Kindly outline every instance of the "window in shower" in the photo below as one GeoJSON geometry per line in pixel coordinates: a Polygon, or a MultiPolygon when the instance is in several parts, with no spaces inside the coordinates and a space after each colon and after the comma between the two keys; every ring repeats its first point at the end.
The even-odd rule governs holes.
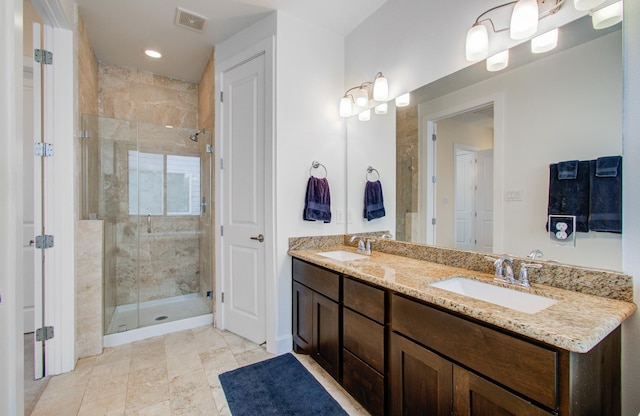
{"type": "Polygon", "coordinates": [[[148,214],[157,215],[192,215],[196,216],[200,214],[200,157],[147,153],[130,150],[128,154],[129,164],[129,215],[144,215],[148,214]]]}

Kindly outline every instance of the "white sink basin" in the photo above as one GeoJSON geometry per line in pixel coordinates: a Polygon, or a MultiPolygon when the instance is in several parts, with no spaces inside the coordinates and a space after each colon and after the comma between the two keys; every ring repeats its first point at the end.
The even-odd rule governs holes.
{"type": "Polygon", "coordinates": [[[354,260],[365,259],[369,257],[364,255],[342,250],[335,250],[337,251],[319,252],[315,254],[329,258],[340,261],[350,261],[354,260]]]}
{"type": "Polygon", "coordinates": [[[481,300],[522,312],[532,314],[543,310],[557,302],[556,300],[507,288],[496,286],[489,284],[466,278],[457,277],[434,283],[431,283],[431,286],[480,300],[481,300]]]}

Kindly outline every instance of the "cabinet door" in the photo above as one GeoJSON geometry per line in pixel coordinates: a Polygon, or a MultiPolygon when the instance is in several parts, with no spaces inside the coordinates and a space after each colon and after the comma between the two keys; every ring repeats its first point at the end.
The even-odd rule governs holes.
{"type": "Polygon", "coordinates": [[[392,415],[409,415],[450,416],[452,411],[453,364],[423,347],[393,332],[391,336],[390,348],[391,381],[390,386],[392,415]]]}
{"type": "Polygon", "coordinates": [[[339,304],[315,292],[312,292],[313,322],[312,349],[314,359],[333,377],[338,381],[339,355],[339,304]]]}
{"type": "Polygon", "coordinates": [[[313,292],[308,288],[294,281],[293,284],[293,327],[294,351],[298,353],[311,354],[312,350],[313,319],[312,315],[313,311],[312,294],[313,292]]]}
{"type": "Polygon", "coordinates": [[[475,374],[454,365],[454,414],[477,416],[548,416],[552,412],[547,412],[527,401],[480,377],[475,374]]]}

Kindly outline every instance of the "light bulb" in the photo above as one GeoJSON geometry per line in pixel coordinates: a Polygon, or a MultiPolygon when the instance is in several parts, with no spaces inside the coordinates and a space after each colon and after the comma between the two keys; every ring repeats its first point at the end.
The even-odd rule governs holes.
{"type": "Polygon", "coordinates": [[[375,114],[384,115],[382,114],[387,114],[388,110],[388,103],[385,102],[380,104],[375,107],[375,114]]]}
{"type": "Polygon", "coordinates": [[[362,107],[366,107],[368,104],[369,97],[368,96],[368,91],[366,88],[362,87],[357,90],[357,91],[355,95],[356,103],[358,106],[362,107]]]}
{"type": "Polygon", "coordinates": [[[538,28],[538,23],[539,13],[537,0],[520,0],[515,4],[511,18],[510,31],[510,38],[516,40],[525,39],[535,34],[538,28]]]}
{"type": "Polygon", "coordinates": [[[508,66],[509,55],[509,51],[508,49],[504,51],[494,55],[490,57],[486,60],[486,66],[487,70],[493,72],[502,70],[508,66]]]}
{"type": "Polygon", "coordinates": [[[612,4],[592,13],[592,22],[594,29],[604,29],[614,25],[622,21],[623,17],[623,4],[621,0],[617,2],[612,4]]]}
{"type": "Polygon", "coordinates": [[[369,121],[371,116],[371,112],[370,109],[368,109],[363,111],[358,114],[358,119],[361,121],[369,121]]]}
{"type": "Polygon", "coordinates": [[[399,107],[405,107],[409,105],[410,103],[410,93],[405,93],[405,94],[398,96],[395,100],[396,106],[399,107]]]}
{"type": "Polygon", "coordinates": [[[162,57],[162,54],[159,52],[155,50],[151,49],[148,49],[144,50],[145,55],[155,59],[158,59],[162,57]]]}
{"type": "Polygon", "coordinates": [[[574,0],[574,6],[578,11],[588,10],[592,9],[603,3],[606,0],[574,0]]]}
{"type": "Polygon", "coordinates": [[[467,61],[478,61],[486,58],[488,54],[488,35],[486,27],[481,24],[476,24],[470,28],[467,34],[465,51],[467,61]]]}
{"type": "Polygon", "coordinates": [[[379,73],[376,78],[374,82],[373,91],[373,99],[376,101],[383,101],[387,100],[388,96],[388,83],[386,78],[380,73],[379,73]]]}
{"type": "Polygon", "coordinates": [[[352,114],[352,102],[351,97],[347,96],[344,96],[340,101],[340,116],[343,117],[350,117],[352,114]]]}
{"type": "Polygon", "coordinates": [[[557,46],[558,40],[558,27],[552,30],[534,38],[531,41],[531,53],[543,53],[549,51],[553,49],[557,46]]]}

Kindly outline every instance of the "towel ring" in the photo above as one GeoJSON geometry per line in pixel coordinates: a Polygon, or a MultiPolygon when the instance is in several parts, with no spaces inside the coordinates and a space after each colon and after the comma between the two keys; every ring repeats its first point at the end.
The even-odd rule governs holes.
{"type": "Polygon", "coordinates": [[[313,176],[312,171],[313,169],[317,169],[321,166],[324,170],[324,178],[326,178],[328,174],[327,168],[322,164],[317,161],[313,161],[310,168],[309,173],[310,176],[313,176]]]}
{"type": "Polygon", "coordinates": [[[368,166],[367,168],[367,172],[366,177],[367,181],[371,181],[368,176],[374,172],[375,172],[377,176],[377,179],[375,180],[379,180],[380,179],[380,175],[377,169],[373,168],[372,166],[368,166]]]}

